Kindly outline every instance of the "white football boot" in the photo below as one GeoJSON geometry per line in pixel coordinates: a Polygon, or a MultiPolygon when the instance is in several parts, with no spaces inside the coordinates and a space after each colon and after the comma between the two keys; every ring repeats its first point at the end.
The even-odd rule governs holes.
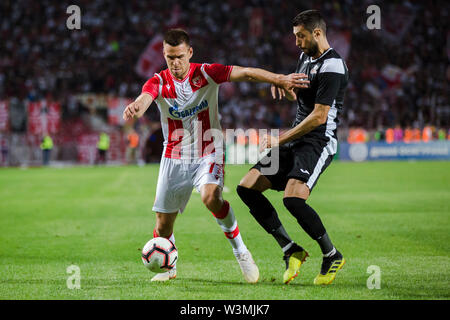
{"type": "Polygon", "coordinates": [[[256,283],[259,279],[259,270],[251,255],[250,251],[247,250],[246,252],[239,254],[235,255],[245,279],[248,283],[256,283]]]}
{"type": "Polygon", "coordinates": [[[174,268],[164,273],[159,273],[154,276],[151,280],[152,282],[157,281],[166,281],[171,280],[176,278],[176,268],[174,268]]]}

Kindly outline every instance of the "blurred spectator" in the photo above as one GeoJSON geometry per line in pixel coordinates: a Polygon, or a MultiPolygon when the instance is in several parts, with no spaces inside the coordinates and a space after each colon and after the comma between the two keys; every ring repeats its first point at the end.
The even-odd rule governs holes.
{"type": "Polygon", "coordinates": [[[395,132],[393,128],[388,128],[386,131],[385,137],[385,141],[388,143],[393,143],[395,140],[395,132]]]}
{"type": "Polygon", "coordinates": [[[432,130],[431,126],[426,126],[423,128],[422,135],[422,141],[424,142],[428,142],[432,140],[432,130]]]}
{"type": "Polygon", "coordinates": [[[100,132],[99,139],[97,144],[98,156],[96,163],[97,164],[102,164],[106,163],[107,157],[107,151],[109,150],[110,144],[110,138],[108,134],[104,132],[100,132]]]}
{"type": "MultiPolygon", "coordinates": [[[[146,79],[136,73],[135,68],[141,54],[151,41],[170,27],[183,27],[190,33],[194,50],[193,62],[203,61],[259,67],[284,74],[294,71],[300,51],[292,34],[291,20],[300,11],[313,8],[321,11],[327,21],[329,42],[348,62],[350,80],[338,130],[358,127],[371,132],[379,128],[391,128],[398,125],[404,129],[408,126],[420,129],[427,125],[442,129],[444,134],[438,133],[439,138],[445,137],[450,125],[450,108],[448,82],[450,77],[448,36],[449,7],[445,1],[364,1],[348,0],[286,1],[282,0],[178,1],[143,1],[133,0],[122,2],[100,0],[79,2],[81,13],[81,30],[68,30],[66,25],[68,3],[55,0],[37,1],[0,1],[0,100],[10,99],[11,131],[26,131],[24,100],[37,101],[48,96],[61,103],[63,123],[85,115],[93,118],[95,106],[82,105],[75,97],[81,94],[93,93],[124,97],[137,97],[146,79]],[[378,4],[382,9],[382,29],[369,31],[366,26],[368,4],[378,4]]],[[[295,102],[272,100],[266,84],[226,83],[220,92],[219,101],[222,128],[262,128],[291,126],[296,111],[295,102]]],[[[150,108],[145,117],[152,121],[159,121],[158,108],[150,108]]],[[[395,128],[394,141],[403,139],[395,128]]]]}
{"type": "Polygon", "coordinates": [[[128,142],[126,154],[127,163],[137,164],[137,158],[139,147],[139,136],[136,132],[136,131],[132,129],[128,134],[127,137],[128,142]]]}
{"type": "Polygon", "coordinates": [[[347,142],[350,143],[364,143],[370,140],[367,132],[365,129],[361,128],[350,128],[348,135],[347,142]]]}
{"type": "Polygon", "coordinates": [[[403,139],[403,131],[399,124],[397,124],[394,129],[394,141],[397,142],[401,142],[403,139]]]}
{"type": "Polygon", "coordinates": [[[0,135],[0,150],[1,158],[0,165],[3,166],[7,166],[8,164],[8,144],[6,136],[0,135]]]}
{"type": "Polygon", "coordinates": [[[411,143],[413,140],[413,130],[409,125],[404,131],[404,136],[403,141],[406,143],[411,143]]]}
{"type": "Polygon", "coordinates": [[[389,142],[390,137],[392,128],[391,130],[389,127],[385,132],[383,129],[384,128],[379,128],[374,134],[374,140],[378,142],[387,140],[385,141],[389,142]]]}
{"type": "Polygon", "coordinates": [[[43,163],[44,166],[48,166],[50,161],[51,153],[52,148],[53,150],[53,142],[52,138],[48,135],[45,135],[42,140],[40,147],[42,151],[42,155],[43,163]]]}
{"type": "Polygon", "coordinates": [[[441,128],[438,131],[438,140],[442,140],[440,141],[446,140],[446,133],[445,129],[441,128]]]}
{"type": "Polygon", "coordinates": [[[421,141],[421,130],[417,127],[416,127],[412,129],[412,142],[417,143],[421,141]]]}

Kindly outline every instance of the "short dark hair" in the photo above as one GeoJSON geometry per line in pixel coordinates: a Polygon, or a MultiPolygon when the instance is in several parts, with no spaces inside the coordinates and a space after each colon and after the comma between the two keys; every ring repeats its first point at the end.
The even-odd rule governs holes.
{"type": "Polygon", "coordinates": [[[181,29],[169,29],[164,35],[164,42],[172,46],[177,46],[183,43],[186,43],[189,47],[190,45],[190,39],[188,34],[185,30],[181,29]]]}
{"type": "Polygon", "coordinates": [[[321,14],[318,10],[307,10],[300,13],[294,18],[292,22],[294,27],[295,26],[301,25],[311,33],[316,28],[320,28],[325,34],[326,32],[326,24],[321,14]]]}

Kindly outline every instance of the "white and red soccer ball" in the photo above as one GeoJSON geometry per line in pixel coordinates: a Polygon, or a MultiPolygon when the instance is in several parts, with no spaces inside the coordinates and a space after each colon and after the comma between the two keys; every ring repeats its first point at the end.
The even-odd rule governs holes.
{"type": "Polygon", "coordinates": [[[146,268],[153,272],[157,273],[161,273],[166,272],[174,268],[176,260],[178,259],[178,253],[177,249],[173,243],[169,240],[165,238],[161,237],[156,237],[147,242],[142,251],[142,260],[146,268]]]}

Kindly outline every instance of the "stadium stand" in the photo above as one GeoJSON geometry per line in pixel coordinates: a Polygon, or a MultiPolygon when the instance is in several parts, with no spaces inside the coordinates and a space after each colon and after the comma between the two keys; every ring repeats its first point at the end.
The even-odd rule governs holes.
{"type": "MultiPolygon", "coordinates": [[[[193,62],[206,61],[260,67],[280,73],[289,73],[294,71],[299,52],[295,46],[290,22],[296,13],[309,8],[320,9],[328,22],[328,34],[332,46],[346,59],[351,76],[341,123],[340,141],[427,141],[449,139],[450,113],[448,82],[450,77],[449,56],[448,6],[442,1],[372,1],[382,8],[382,29],[369,31],[366,25],[368,1],[331,1],[234,0],[226,1],[139,1],[113,2],[102,0],[77,2],[81,9],[81,30],[69,30],[66,26],[68,4],[55,0],[38,1],[1,1],[0,6],[0,136],[3,159],[9,155],[9,165],[17,165],[26,159],[30,164],[39,159],[38,147],[42,132],[39,114],[48,114],[46,125],[55,140],[55,159],[91,162],[91,145],[100,131],[105,130],[112,134],[110,161],[123,161],[126,144],[126,127],[113,112],[122,109],[128,100],[138,95],[146,78],[143,74],[163,68],[156,58],[151,66],[139,64],[147,45],[157,43],[159,35],[169,27],[183,27],[191,34],[194,51],[193,62]]],[[[290,127],[296,106],[289,101],[272,101],[267,85],[243,83],[235,84],[227,83],[220,90],[220,109],[223,128],[285,128],[290,127]]],[[[159,120],[159,112],[152,107],[145,117],[132,125],[140,135],[142,149],[152,133],[153,123],[159,120]]]]}

